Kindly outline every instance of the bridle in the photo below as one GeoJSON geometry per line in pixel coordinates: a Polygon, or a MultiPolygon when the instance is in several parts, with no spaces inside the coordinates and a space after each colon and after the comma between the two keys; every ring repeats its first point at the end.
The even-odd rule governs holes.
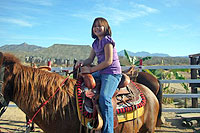
{"type": "Polygon", "coordinates": [[[5,66],[2,66],[0,69],[0,118],[1,116],[5,111],[7,109],[9,101],[8,103],[4,98],[4,96],[2,92],[3,82],[4,84],[3,77],[4,79],[5,66]]]}

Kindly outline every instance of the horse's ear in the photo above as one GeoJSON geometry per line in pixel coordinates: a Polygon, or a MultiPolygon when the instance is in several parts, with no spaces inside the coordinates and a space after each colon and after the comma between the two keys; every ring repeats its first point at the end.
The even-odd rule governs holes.
{"type": "Polygon", "coordinates": [[[4,53],[0,52],[0,69],[3,63],[3,54],[4,53]]]}

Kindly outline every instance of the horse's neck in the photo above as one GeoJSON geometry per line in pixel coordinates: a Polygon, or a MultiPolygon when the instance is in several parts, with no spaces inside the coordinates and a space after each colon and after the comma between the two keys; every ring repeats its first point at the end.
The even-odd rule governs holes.
{"type": "MultiPolygon", "coordinates": [[[[38,80],[43,80],[41,79],[39,79],[40,72],[40,71],[35,72],[34,70],[25,66],[21,68],[24,71],[19,71],[19,73],[17,73],[15,78],[13,79],[15,80],[14,83],[15,84],[13,90],[13,101],[20,109],[26,113],[30,114],[36,112],[36,110],[53,94],[50,94],[54,91],[49,90],[51,89],[53,90],[55,87],[55,85],[53,89],[51,86],[47,87],[48,85],[48,78],[43,84],[38,80]]],[[[42,70],[41,73],[43,72],[42,70]]],[[[46,78],[45,76],[44,78],[46,78]]],[[[41,75],[40,77],[41,78],[41,75]]]]}
{"type": "MultiPolygon", "coordinates": [[[[72,111],[76,110],[76,107],[74,99],[73,89],[76,82],[76,80],[69,79],[65,85],[61,88],[60,87],[58,91],[54,96],[54,94],[64,79],[60,76],[56,79],[60,81],[53,81],[56,80],[54,78],[50,79],[43,84],[42,85],[40,81],[34,81],[33,77],[33,76],[29,76],[30,77],[17,77],[15,78],[19,81],[15,82],[15,83],[20,85],[15,85],[14,92],[14,97],[13,101],[15,102],[17,106],[27,114],[32,114],[32,115],[38,110],[41,105],[52,96],[52,97],[45,107],[42,108],[40,112],[43,117],[49,117],[50,120],[55,114],[56,116],[58,111],[62,118],[68,111],[72,111]],[[22,80],[18,80],[19,78],[24,79],[22,80]],[[57,85],[55,85],[55,82],[56,82],[57,85]]],[[[56,76],[52,74],[47,76],[51,76],[49,78],[56,76]]],[[[24,75],[22,74],[18,74],[19,76],[24,75]]],[[[39,76],[37,75],[35,74],[35,76],[39,76]]],[[[34,78],[38,78],[36,77],[34,77],[34,78]]]]}

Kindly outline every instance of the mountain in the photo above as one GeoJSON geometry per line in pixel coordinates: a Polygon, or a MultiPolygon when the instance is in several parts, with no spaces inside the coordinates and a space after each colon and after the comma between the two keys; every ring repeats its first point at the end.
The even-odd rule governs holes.
{"type": "MultiPolygon", "coordinates": [[[[82,59],[87,58],[90,52],[91,48],[91,46],[89,45],[79,45],[61,44],[55,44],[47,48],[39,46],[34,45],[30,45],[24,42],[24,43],[17,45],[18,44],[5,45],[1,47],[0,46],[0,51],[7,52],[9,52],[23,56],[23,55],[30,56],[41,56],[47,58],[69,58],[69,57],[73,58],[82,59]]],[[[129,56],[144,57],[148,56],[155,57],[169,57],[169,55],[168,54],[158,53],[151,53],[143,51],[141,52],[136,52],[136,53],[129,51],[127,51],[129,55],[129,56]]],[[[124,56],[124,50],[123,50],[119,52],[118,53],[119,56],[124,56]]]]}
{"type": "MultiPolygon", "coordinates": [[[[46,58],[69,58],[84,59],[88,57],[91,49],[91,46],[89,45],[80,45],[62,44],[54,44],[51,46],[47,48],[39,46],[34,45],[30,45],[24,42],[24,43],[17,45],[18,44],[5,45],[1,47],[0,46],[0,51],[13,53],[19,57],[22,58],[26,56],[40,56],[46,58]]],[[[169,57],[169,55],[168,54],[158,53],[151,53],[143,51],[141,52],[136,52],[136,53],[129,51],[127,51],[130,57],[131,56],[144,57],[148,56],[155,57],[169,57]]],[[[124,56],[124,50],[123,50],[119,52],[118,53],[119,56],[124,56]]]]}
{"type": "MultiPolygon", "coordinates": [[[[136,52],[136,53],[129,51],[127,51],[128,55],[130,56],[143,57],[149,56],[154,57],[171,57],[167,54],[159,53],[152,53],[152,54],[148,52],[143,51],[141,52],[136,52]]],[[[124,56],[124,50],[123,50],[119,52],[118,53],[119,56],[124,56]]]]}
{"type": "Polygon", "coordinates": [[[30,45],[24,42],[24,43],[18,45],[14,44],[9,45],[5,45],[1,47],[0,48],[1,51],[6,51],[19,52],[19,51],[28,52],[38,51],[44,49],[43,47],[38,46],[34,45],[30,45]]]}
{"type": "MultiPolygon", "coordinates": [[[[50,60],[59,59],[66,59],[70,61],[70,64],[72,64],[74,59],[80,60],[81,59],[86,59],[89,55],[91,50],[91,46],[87,45],[81,45],[61,44],[53,44],[52,46],[48,47],[47,48],[34,45],[30,45],[26,43],[24,43],[17,45],[18,44],[7,45],[1,46],[0,49],[1,52],[8,52],[13,54],[19,58],[20,60],[24,62],[27,57],[29,57],[34,56],[35,60],[39,58],[45,60],[52,59],[50,60]]],[[[129,55],[129,56],[133,56],[142,57],[150,56],[155,59],[146,61],[147,64],[162,64],[162,62],[165,62],[165,64],[177,65],[182,64],[186,64],[190,61],[188,57],[171,57],[167,54],[159,53],[151,53],[143,51],[141,52],[136,52],[136,53],[129,51],[127,51],[129,55]]],[[[125,65],[129,64],[127,60],[127,59],[122,57],[121,59],[120,57],[121,64],[125,65]]],[[[123,50],[119,52],[118,53],[119,56],[124,56],[124,50],[123,50]]],[[[96,62],[96,57],[95,60],[96,62]]]]}
{"type": "Polygon", "coordinates": [[[78,45],[62,44],[55,44],[45,49],[40,50],[37,54],[42,56],[42,55],[46,57],[49,57],[54,58],[52,57],[61,58],[69,58],[84,59],[88,57],[90,53],[91,49],[91,46],[89,45],[78,45]]]}
{"type": "Polygon", "coordinates": [[[0,47],[0,51],[12,53],[22,60],[24,60],[26,56],[32,56],[41,57],[45,59],[53,58],[68,59],[72,60],[76,58],[77,59],[84,59],[88,57],[90,53],[91,47],[92,46],[86,45],[79,45],[61,44],[55,44],[47,48],[34,45],[30,45],[26,43],[24,43],[17,45],[18,44],[6,45],[0,47]]]}

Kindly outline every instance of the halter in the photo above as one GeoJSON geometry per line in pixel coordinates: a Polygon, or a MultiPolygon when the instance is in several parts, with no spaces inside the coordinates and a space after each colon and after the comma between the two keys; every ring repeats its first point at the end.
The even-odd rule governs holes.
{"type": "Polygon", "coordinates": [[[0,118],[1,116],[5,111],[7,109],[8,103],[4,98],[4,96],[2,92],[3,82],[4,84],[3,80],[4,76],[5,66],[2,66],[0,70],[0,118]]]}

